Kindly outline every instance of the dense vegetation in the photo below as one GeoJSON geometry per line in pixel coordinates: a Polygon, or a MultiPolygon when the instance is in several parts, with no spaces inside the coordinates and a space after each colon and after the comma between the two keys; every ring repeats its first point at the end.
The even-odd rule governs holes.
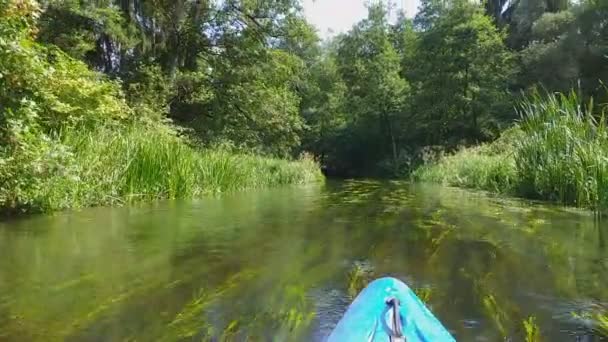
{"type": "Polygon", "coordinates": [[[414,19],[395,13],[389,1],[371,1],[368,16],[347,32],[322,42],[314,28],[306,22],[298,0],[249,1],[129,0],[0,0],[0,87],[1,109],[0,201],[4,208],[53,208],[119,201],[134,197],[185,196],[212,189],[224,189],[316,178],[312,160],[290,165],[270,158],[251,162],[252,155],[290,159],[305,155],[314,157],[330,174],[345,176],[406,176],[421,165],[464,147],[482,145],[443,160],[436,168],[425,166],[414,174],[423,179],[586,205],[604,201],[603,160],[604,156],[602,104],[608,99],[602,81],[608,79],[608,3],[600,0],[525,0],[515,1],[423,0],[414,19]],[[519,119],[516,106],[524,113],[524,122],[512,128],[519,119]],[[489,146],[506,130],[511,133],[489,146]],[[247,163],[252,170],[234,171],[247,163]],[[574,89],[576,97],[552,94],[570,93],[574,89]]]}
{"type": "MultiPolygon", "coordinates": [[[[423,0],[415,18],[396,14],[388,1],[371,1],[368,17],[346,32],[323,42],[304,18],[299,0],[0,0],[0,213],[47,211],[144,199],[190,197],[205,193],[320,180],[319,164],[332,175],[405,177],[411,174],[415,179],[595,208],[608,207],[608,129],[604,114],[608,93],[604,84],[608,79],[608,0],[423,0]]],[[[533,341],[538,334],[532,317],[524,324],[533,341]]],[[[366,280],[353,271],[351,293],[366,280]]],[[[491,310],[497,307],[489,292],[483,303],[491,310]]],[[[592,316],[606,328],[606,315],[592,316]]]]}
{"type": "Polygon", "coordinates": [[[549,200],[569,204],[595,208],[606,208],[608,202],[608,133],[604,117],[596,118],[593,114],[593,103],[583,104],[574,92],[567,95],[549,95],[544,98],[537,95],[526,100],[521,107],[521,121],[507,132],[498,140],[491,143],[461,150],[455,154],[443,157],[436,163],[431,163],[418,168],[412,175],[418,180],[438,182],[448,185],[481,189],[532,198],[549,200]]]}
{"type": "MultiPolygon", "coordinates": [[[[6,213],[55,210],[64,208],[117,203],[141,198],[186,197],[204,193],[273,185],[311,182],[320,179],[320,170],[311,157],[292,162],[267,156],[256,156],[250,151],[237,151],[229,146],[210,145],[202,149],[183,131],[168,122],[166,116],[167,99],[162,99],[166,83],[158,66],[145,66],[129,84],[121,83],[120,78],[103,75],[76,58],[76,47],[90,56],[86,39],[91,33],[74,31],[67,36],[57,32],[49,32],[51,25],[59,30],[67,30],[63,17],[53,21],[49,16],[58,14],[56,6],[76,5],[72,2],[51,2],[41,7],[34,1],[3,1],[0,10],[0,130],[0,208],[6,213]],[[35,42],[50,37],[72,44],[63,50],[52,44],[35,42]]],[[[121,20],[111,8],[96,12],[104,20],[121,20]]],[[[97,30],[95,22],[81,22],[86,29],[97,30]]]]}
{"type": "Polygon", "coordinates": [[[454,155],[445,155],[415,170],[413,177],[418,180],[438,182],[449,185],[481,189],[537,199],[549,200],[574,205],[596,208],[606,208],[608,189],[606,181],[608,151],[605,116],[605,103],[608,93],[603,82],[608,76],[608,32],[605,27],[608,17],[608,3],[599,1],[585,1],[574,3],[563,1],[522,1],[506,10],[498,22],[510,28],[506,42],[510,45],[517,62],[511,89],[519,91],[523,96],[511,96],[517,120],[498,140],[468,148],[461,147],[454,155]]]}

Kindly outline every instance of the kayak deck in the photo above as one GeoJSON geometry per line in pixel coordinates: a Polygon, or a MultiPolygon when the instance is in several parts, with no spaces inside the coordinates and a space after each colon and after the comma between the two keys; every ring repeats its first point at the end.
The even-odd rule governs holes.
{"type": "Polygon", "coordinates": [[[328,338],[328,342],[359,341],[389,341],[390,336],[395,334],[392,328],[391,319],[392,308],[386,303],[389,298],[398,299],[399,303],[398,310],[400,314],[401,332],[407,342],[421,341],[448,342],[456,341],[439,321],[409,287],[397,279],[388,277],[375,280],[366,287],[357,297],[349,307],[346,313],[328,338]]]}

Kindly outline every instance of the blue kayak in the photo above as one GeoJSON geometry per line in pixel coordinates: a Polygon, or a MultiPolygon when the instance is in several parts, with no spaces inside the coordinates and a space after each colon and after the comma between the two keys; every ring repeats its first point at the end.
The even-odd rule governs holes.
{"type": "Polygon", "coordinates": [[[328,342],[363,341],[405,341],[410,342],[419,341],[424,342],[428,341],[439,342],[456,341],[453,337],[407,285],[394,278],[382,278],[376,280],[367,286],[357,297],[350,306],[345,314],[328,338],[328,342]]]}

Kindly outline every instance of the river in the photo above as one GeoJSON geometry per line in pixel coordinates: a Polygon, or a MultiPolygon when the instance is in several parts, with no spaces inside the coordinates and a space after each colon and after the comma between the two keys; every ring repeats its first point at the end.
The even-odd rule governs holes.
{"type": "Polygon", "coordinates": [[[402,279],[413,288],[459,341],[524,341],[524,321],[533,317],[545,341],[600,341],[585,313],[604,308],[608,299],[608,255],[606,244],[607,223],[597,221],[591,212],[497,197],[463,190],[396,182],[348,181],[318,185],[236,193],[190,201],[166,201],[115,208],[95,208],[0,223],[0,341],[198,341],[203,340],[322,341],[333,328],[356,293],[372,278],[389,275],[402,279]]]}

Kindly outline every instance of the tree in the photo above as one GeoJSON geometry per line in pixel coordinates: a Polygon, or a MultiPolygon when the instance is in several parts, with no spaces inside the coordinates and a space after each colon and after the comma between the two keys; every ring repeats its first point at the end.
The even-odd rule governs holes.
{"type": "Polygon", "coordinates": [[[206,144],[229,143],[249,150],[282,155],[290,154],[298,146],[303,125],[299,112],[300,95],[297,90],[305,80],[304,63],[316,54],[318,37],[303,18],[298,2],[294,0],[259,1],[249,0],[210,1],[170,0],[108,0],[83,2],[75,0],[46,0],[40,28],[39,41],[57,45],[74,57],[84,60],[92,66],[122,80],[132,106],[138,109],[139,115],[161,119],[165,115],[180,124],[194,129],[197,140],[206,144]]]}
{"type": "Polygon", "coordinates": [[[416,52],[418,49],[418,42],[419,35],[415,28],[415,24],[414,20],[408,18],[401,14],[397,19],[396,23],[391,27],[391,35],[392,43],[401,59],[401,76],[407,80],[414,78],[413,73],[417,64],[416,57],[416,52]]]}
{"type": "Polygon", "coordinates": [[[350,33],[340,39],[337,55],[338,67],[348,90],[347,108],[349,124],[352,128],[353,134],[351,143],[359,148],[351,156],[356,163],[378,162],[389,154],[394,167],[398,165],[399,139],[409,87],[408,82],[400,76],[400,58],[391,42],[391,32],[385,8],[380,4],[370,6],[368,18],[357,24],[350,33]]]}
{"type": "Polygon", "coordinates": [[[542,14],[531,23],[530,31],[526,39],[528,43],[521,52],[521,69],[518,79],[522,88],[527,88],[539,86],[551,91],[566,92],[573,88],[578,89],[583,96],[592,96],[598,99],[604,98],[605,94],[603,82],[608,76],[608,44],[606,24],[608,20],[608,5],[601,1],[585,1],[576,5],[568,6],[562,4],[554,8],[562,9],[556,12],[548,11],[542,14]]]}
{"type": "Polygon", "coordinates": [[[575,17],[571,11],[563,11],[556,13],[546,12],[533,23],[530,36],[531,43],[521,52],[522,69],[520,73],[520,82],[524,88],[537,85],[541,85],[549,90],[566,92],[576,85],[580,72],[578,63],[579,55],[583,50],[576,33],[575,17]]]}
{"type": "Polygon", "coordinates": [[[429,29],[421,34],[416,57],[418,65],[413,82],[415,88],[414,110],[419,129],[419,139],[425,144],[446,144],[451,145],[488,139],[496,134],[500,122],[505,119],[502,114],[505,107],[512,56],[504,44],[505,32],[497,29],[490,18],[484,14],[481,8],[466,1],[454,1],[444,14],[433,21],[429,29]]]}
{"type": "Polygon", "coordinates": [[[418,30],[423,31],[427,30],[431,28],[438,18],[442,16],[448,5],[448,0],[421,0],[420,3],[419,10],[415,17],[414,22],[415,25],[418,30]]]}
{"type": "Polygon", "coordinates": [[[570,4],[568,0],[518,0],[512,7],[511,33],[509,39],[509,45],[514,48],[518,49],[522,49],[530,43],[532,35],[532,27],[537,20],[546,13],[555,13],[569,9],[570,4]]]}
{"type": "Polygon", "coordinates": [[[580,34],[579,38],[583,47],[579,60],[581,76],[581,86],[583,91],[589,96],[593,96],[602,103],[608,102],[608,92],[606,92],[605,83],[608,78],[608,2],[597,0],[588,0],[582,2],[578,7],[574,9],[577,19],[578,30],[575,32],[580,34]]]}
{"type": "Polygon", "coordinates": [[[327,51],[316,59],[310,67],[310,79],[302,93],[301,114],[307,126],[302,148],[316,155],[324,166],[331,172],[337,172],[345,168],[341,166],[342,158],[340,147],[340,136],[345,132],[347,120],[345,110],[347,89],[339,73],[334,54],[333,47],[326,47],[327,51]]]}

